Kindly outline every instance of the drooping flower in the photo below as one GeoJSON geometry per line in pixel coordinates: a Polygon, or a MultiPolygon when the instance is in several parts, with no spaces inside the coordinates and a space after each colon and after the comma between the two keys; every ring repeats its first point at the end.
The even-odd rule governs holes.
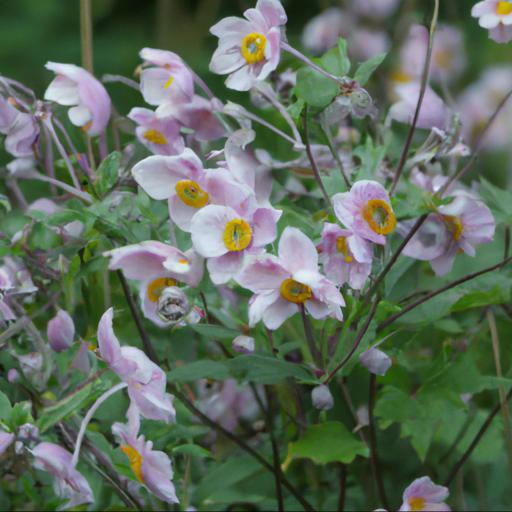
{"type": "Polygon", "coordinates": [[[385,353],[377,348],[374,347],[367,350],[360,355],[359,358],[360,363],[370,372],[377,375],[383,376],[388,370],[392,366],[392,361],[390,357],[385,353]]]}
{"type": "Polygon", "coordinates": [[[405,512],[431,511],[444,512],[450,512],[450,507],[443,502],[449,497],[449,491],[446,487],[434,484],[429,477],[423,477],[413,481],[404,492],[403,497],[403,503],[398,511],[405,512]]]}
{"type": "Polygon", "coordinates": [[[67,311],[63,310],[59,310],[55,316],[47,323],[47,337],[51,347],[54,351],[59,352],[65,350],[71,346],[74,340],[75,332],[75,328],[73,320],[67,311]]]}
{"type": "Polygon", "coordinates": [[[132,404],[127,412],[128,424],[115,423],[112,427],[112,431],[121,442],[120,449],[128,458],[130,466],[137,480],[159,499],[171,504],[179,503],[172,480],[173,472],[170,458],[162,451],[153,450],[153,442],[145,440],[143,435],[139,436],[140,419],[137,407],[132,404]]]}
{"type": "Polygon", "coordinates": [[[273,242],[277,234],[277,224],[282,212],[272,208],[258,208],[251,197],[241,202],[238,195],[225,194],[224,205],[208,205],[195,214],[191,222],[191,235],[194,248],[199,254],[207,259],[207,267],[212,281],[216,284],[223,284],[236,277],[244,265],[247,255],[261,254],[265,246],[273,242]]]}
{"type": "Polygon", "coordinates": [[[72,464],[72,454],[58,445],[47,442],[42,442],[35,447],[32,452],[35,458],[34,463],[36,468],[49,472],[54,478],[54,489],[56,494],[60,497],[69,500],[59,510],[75,507],[87,503],[92,503],[94,499],[92,491],[87,481],[83,476],[72,464]]]}
{"type": "Polygon", "coordinates": [[[249,303],[249,321],[251,326],[262,320],[269,329],[277,329],[284,321],[298,312],[300,307],[304,307],[307,312],[317,319],[333,316],[339,320],[343,318],[341,307],[345,305],[344,299],[334,284],[318,271],[318,254],[312,241],[297,228],[287,227],[283,232],[278,247],[278,257],[267,254],[256,257],[247,264],[237,279],[240,285],[255,293],[249,303]]]}
{"type": "Polygon", "coordinates": [[[185,149],[184,141],[180,134],[180,127],[176,120],[172,118],[166,118],[162,119],[157,117],[156,113],[151,110],[143,108],[135,107],[130,112],[127,117],[134,121],[138,125],[135,130],[137,139],[155,155],[175,155],[180,153],[185,149]]]}
{"type": "Polygon", "coordinates": [[[141,349],[130,346],[121,347],[112,327],[113,309],[109,308],[103,315],[98,325],[98,335],[99,351],[103,359],[108,365],[122,380],[128,384],[128,394],[131,400],[137,407],[143,416],[149,419],[161,420],[169,423],[175,421],[175,412],[173,404],[173,397],[165,391],[166,387],[166,376],[163,370],[149,359],[141,349]]]}
{"type": "Polygon", "coordinates": [[[396,218],[390,203],[388,194],[382,185],[377,182],[369,180],[360,180],[354,184],[349,192],[339,193],[333,196],[332,200],[335,213],[340,222],[355,234],[364,239],[382,245],[386,243],[386,236],[394,231],[396,224],[396,218]]]}
{"type": "Polygon", "coordinates": [[[111,100],[103,85],[90,73],[81,67],[71,64],[64,64],[52,62],[47,62],[46,67],[57,75],[47,88],[44,96],[46,100],[54,101],[60,105],[72,107],[68,110],[68,115],[72,124],[81,128],[92,137],[104,132],[111,115],[111,100]]]}
{"type": "Polygon", "coordinates": [[[372,265],[373,250],[371,245],[372,244],[348,230],[331,223],[325,223],[323,228],[321,241],[319,245],[317,246],[326,276],[336,284],[340,285],[348,283],[351,288],[358,290],[362,288],[371,271],[372,265]]]}
{"type": "Polygon", "coordinates": [[[472,9],[471,14],[474,17],[479,18],[479,25],[489,30],[489,37],[493,40],[499,43],[506,43],[512,40],[512,2],[499,0],[484,0],[475,4],[472,9]]]}
{"type": "Polygon", "coordinates": [[[146,241],[138,244],[133,244],[106,252],[104,255],[111,258],[109,269],[122,271],[126,278],[135,280],[139,282],[140,298],[144,316],[161,327],[166,327],[170,323],[158,314],[158,305],[161,294],[168,287],[173,287],[182,282],[193,287],[197,286],[203,277],[203,260],[192,250],[183,252],[176,248],[157,241],[146,241]]]}
{"type": "Polygon", "coordinates": [[[339,37],[349,35],[353,22],[353,18],[349,13],[337,7],[330,7],[310,20],[305,26],[301,37],[302,45],[316,55],[321,55],[331,48],[335,46],[339,37]]]}
{"type": "Polygon", "coordinates": [[[279,0],[258,0],[255,8],[248,9],[244,13],[245,18],[229,17],[222,20],[212,27],[210,31],[213,35],[219,38],[219,43],[210,63],[210,70],[217,74],[230,74],[226,81],[226,86],[232,89],[243,91],[250,89],[256,81],[263,80],[277,67],[280,58],[281,26],[286,24],[287,16],[279,0]]]}
{"type": "Polygon", "coordinates": [[[19,158],[32,156],[34,153],[33,146],[36,142],[39,136],[39,128],[32,114],[17,109],[17,101],[13,98],[6,99],[0,96],[0,134],[5,135],[4,146],[6,151],[12,155],[19,158]]]}

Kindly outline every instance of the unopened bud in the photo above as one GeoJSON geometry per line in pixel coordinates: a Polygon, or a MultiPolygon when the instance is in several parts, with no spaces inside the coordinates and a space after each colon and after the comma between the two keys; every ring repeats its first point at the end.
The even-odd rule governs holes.
{"type": "Polygon", "coordinates": [[[169,325],[173,325],[177,324],[187,316],[190,310],[190,304],[186,295],[183,290],[175,286],[171,286],[164,289],[160,295],[158,302],[157,313],[160,318],[169,325]]]}
{"type": "Polygon", "coordinates": [[[324,411],[331,409],[333,407],[334,403],[333,397],[329,389],[326,385],[319,385],[313,389],[312,394],[312,398],[313,406],[317,409],[324,411]]]}
{"type": "Polygon", "coordinates": [[[391,358],[388,355],[376,348],[371,348],[360,355],[359,359],[360,363],[372,373],[378,375],[383,376],[391,366],[392,364],[391,358]]]}
{"type": "Polygon", "coordinates": [[[71,317],[65,310],[59,310],[55,317],[50,320],[47,325],[47,335],[50,346],[54,351],[59,352],[65,350],[71,346],[74,340],[75,332],[75,327],[71,317]]]}

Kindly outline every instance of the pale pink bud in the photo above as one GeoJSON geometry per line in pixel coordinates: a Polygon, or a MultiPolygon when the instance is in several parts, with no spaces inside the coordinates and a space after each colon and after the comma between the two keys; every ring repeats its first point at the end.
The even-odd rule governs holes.
{"type": "Polygon", "coordinates": [[[331,409],[333,407],[334,403],[333,397],[328,387],[324,385],[319,385],[313,389],[312,394],[312,401],[315,408],[323,411],[331,409]]]}
{"type": "Polygon", "coordinates": [[[55,317],[50,320],[47,325],[47,336],[51,347],[55,352],[60,352],[70,347],[74,340],[75,332],[75,327],[71,317],[65,310],[59,310],[55,317]]]}

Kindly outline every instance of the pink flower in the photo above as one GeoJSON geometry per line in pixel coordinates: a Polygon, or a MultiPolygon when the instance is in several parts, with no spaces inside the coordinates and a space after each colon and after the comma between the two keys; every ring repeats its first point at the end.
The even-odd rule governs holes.
{"type": "Polygon", "coordinates": [[[312,241],[296,228],[288,227],[283,232],[278,247],[278,257],[269,254],[258,256],[247,264],[237,279],[241,286],[255,292],[249,303],[249,320],[251,327],[261,320],[270,329],[276,329],[287,319],[299,311],[302,306],[316,319],[321,319],[331,315],[341,321],[343,317],[341,307],[345,305],[344,299],[334,284],[318,271],[318,254],[312,241]]]}
{"type": "Polygon", "coordinates": [[[479,2],[473,6],[471,13],[473,17],[479,18],[479,25],[484,28],[489,29],[489,34],[491,39],[499,43],[506,43],[512,40],[512,1],[490,0],[485,0],[479,2]]]}
{"type": "Polygon", "coordinates": [[[396,218],[391,206],[388,194],[382,185],[377,182],[369,180],[360,180],[354,184],[349,192],[335,194],[332,199],[335,213],[340,222],[355,234],[364,239],[382,245],[386,243],[386,238],[396,227],[396,218]]]}
{"type": "Polygon", "coordinates": [[[323,228],[321,241],[317,248],[320,254],[326,276],[338,285],[348,283],[351,288],[358,290],[362,288],[371,272],[372,266],[373,251],[371,243],[352,233],[350,230],[344,229],[335,224],[325,223],[323,228]]]}
{"type": "Polygon", "coordinates": [[[262,253],[265,246],[273,242],[276,238],[277,224],[282,212],[271,208],[257,208],[254,197],[250,196],[246,199],[238,194],[231,194],[226,190],[224,205],[208,205],[195,214],[191,222],[191,231],[193,246],[198,253],[207,259],[207,265],[210,277],[215,284],[223,284],[236,277],[244,265],[246,255],[262,253]]]}
{"type": "Polygon", "coordinates": [[[175,155],[181,153],[185,147],[183,139],[180,134],[180,126],[177,121],[171,118],[163,119],[158,118],[155,112],[144,108],[134,107],[127,116],[137,124],[136,131],[137,139],[153,153],[157,155],[175,155]]]}
{"type": "Polygon", "coordinates": [[[63,448],[55,444],[47,442],[42,442],[36,446],[32,452],[35,458],[34,464],[36,468],[49,472],[54,478],[54,490],[59,497],[70,500],[58,510],[75,507],[87,503],[92,503],[94,499],[92,491],[87,481],[83,476],[72,464],[72,454],[63,448]]]}
{"type": "Polygon", "coordinates": [[[142,484],[153,494],[158,498],[168,503],[179,503],[172,480],[173,476],[171,461],[164,452],[153,450],[153,443],[150,441],[146,441],[144,435],[138,436],[140,421],[138,409],[132,404],[129,409],[127,414],[128,418],[128,424],[124,425],[116,423],[112,426],[113,433],[120,439],[121,443],[120,449],[128,458],[130,466],[137,480],[142,484]]]}
{"type": "Polygon", "coordinates": [[[179,283],[184,283],[194,287],[198,285],[203,275],[203,261],[193,250],[183,252],[176,248],[157,241],[147,241],[108,251],[104,255],[111,258],[109,269],[122,271],[126,278],[135,280],[139,282],[140,298],[144,316],[160,327],[167,327],[170,323],[163,320],[158,314],[158,305],[161,294],[165,288],[175,286],[179,283]]]}
{"type": "Polygon", "coordinates": [[[425,223],[405,247],[403,253],[408,256],[421,260],[429,261],[433,269],[439,277],[450,272],[455,258],[458,253],[463,252],[473,257],[476,253],[475,246],[482,243],[488,243],[492,241],[495,229],[495,221],[488,207],[480,201],[462,192],[455,192],[456,196],[451,203],[438,208],[438,213],[429,215],[425,223]]]}
{"type": "Polygon", "coordinates": [[[178,156],[152,156],[145,159],[135,165],[132,171],[134,178],[149,196],[157,200],[168,200],[170,217],[183,231],[190,231],[192,218],[200,209],[209,204],[223,204],[225,196],[238,197],[241,202],[247,199],[251,193],[250,189],[234,181],[228,171],[220,169],[212,170],[204,169],[201,160],[191,149],[187,148],[178,156]]]}
{"type": "Polygon", "coordinates": [[[349,42],[349,53],[351,57],[360,61],[365,61],[381,53],[385,53],[389,50],[391,42],[387,34],[383,31],[361,27],[354,31],[351,36],[349,42]]]}
{"type": "Polygon", "coordinates": [[[435,485],[429,477],[422,477],[414,481],[408,486],[403,495],[403,502],[399,510],[402,512],[417,511],[448,512],[452,509],[443,502],[449,497],[449,492],[447,488],[443,486],[435,485]]]}
{"type": "Polygon", "coordinates": [[[287,16],[279,0],[258,0],[255,8],[249,9],[244,12],[245,19],[234,17],[225,18],[212,27],[210,31],[213,35],[219,38],[219,43],[210,63],[210,70],[217,74],[230,74],[225,85],[230,88],[241,91],[249,90],[256,81],[265,79],[278,66],[280,57],[281,31],[280,27],[286,24],[287,16]]]}
{"type": "Polygon", "coordinates": [[[362,365],[370,372],[377,375],[384,376],[392,364],[391,358],[385,353],[377,348],[373,347],[364,352],[359,356],[359,360],[362,365]]]}
{"type": "Polygon", "coordinates": [[[65,350],[71,346],[74,340],[75,332],[75,327],[71,316],[64,310],[59,310],[57,314],[47,323],[47,337],[51,347],[54,351],[59,352],[65,350]]]}
{"type": "Polygon", "coordinates": [[[7,100],[0,96],[0,134],[6,135],[4,143],[6,151],[16,157],[25,157],[32,156],[34,152],[33,147],[39,136],[39,128],[34,118],[31,114],[18,110],[16,100],[12,99],[7,100]]]}
{"type": "Polygon", "coordinates": [[[355,12],[360,15],[372,18],[383,18],[392,14],[396,9],[399,3],[399,0],[357,0],[352,2],[355,12]]]}
{"type": "Polygon", "coordinates": [[[348,13],[337,7],[330,7],[310,20],[306,25],[303,31],[301,39],[303,46],[315,54],[320,55],[336,45],[337,41],[340,36],[346,36],[349,34],[353,21],[352,17],[348,13]]]}
{"type": "Polygon", "coordinates": [[[166,377],[164,371],[154,363],[139,348],[128,346],[121,347],[117,338],[114,333],[112,323],[114,309],[110,308],[103,314],[98,327],[98,340],[100,354],[111,370],[115,372],[122,380],[128,384],[128,394],[131,400],[138,408],[143,416],[149,419],[161,420],[169,423],[175,421],[175,413],[172,396],[165,392],[166,386],[166,377]]]}
{"type": "Polygon", "coordinates": [[[14,442],[16,436],[12,433],[4,432],[0,431],[0,456],[2,456],[13,442],[14,442]]]}
{"type": "MultiPolygon", "coordinates": [[[[407,124],[412,124],[417,106],[419,98],[421,86],[419,82],[412,82],[395,86],[395,91],[399,99],[391,107],[388,114],[388,119],[407,124]]],[[[446,106],[443,101],[430,86],[427,86],[419,114],[416,126],[423,129],[431,129],[435,127],[443,130],[447,124],[449,115],[446,106]]]]}
{"type": "Polygon", "coordinates": [[[102,84],[86,70],[73,64],[64,64],[49,62],[45,66],[57,75],[47,88],[44,98],[64,106],[72,106],[68,111],[69,120],[76,126],[80,127],[90,135],[95,136],[104,132],[111,115],[111,102],[107,92],[102,84]]]}

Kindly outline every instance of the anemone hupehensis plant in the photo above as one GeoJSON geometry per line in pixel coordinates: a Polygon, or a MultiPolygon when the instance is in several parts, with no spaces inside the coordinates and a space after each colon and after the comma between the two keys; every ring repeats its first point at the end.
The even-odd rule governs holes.
{"type": "MultiPolygon", "coordinates": [[[[512,392],[510,339],[512,335],[510,228],[512,222],[510,165],[494,183],[484,176],[487,153],[509,154],[512,131],[512,66],[489,67],[478,81],[461,90],[459,81],[467,65],[463,33],[439,20],[439,0],[425,2],[431,26],[413,25],[405,4],[397,1],[353,0],[328,9],[307,23],[299,46],[286,32],[293,1],[258,0],[253,8],[219,20],[209,30],[218,40],[208,69],[225,77],[225,89],[215,94],[179,55],[166,49],[142,48],[136,78],[93,75],[89,1],[82,0],[83,64],[47,62],[49,86],[41,97],[13,78],[0,75],[0,135],[9,162],[0,169],[2,181],[0,232],[0,450],[1,468],[0,507],[11,510],[253,510],[479,510],[512,508],[509,482],[512,469],[512,430],[508,404],[512,392]],[[113,107],[108,90],[113,80],[139,91],[139,103],[124,113],[113,107]],[[408,26],[391,47],[392,28],[408,26]]],[[[476,17],[497,44],[512,40],[512,1],[484,0],[460,16],[476,17]]]]}

